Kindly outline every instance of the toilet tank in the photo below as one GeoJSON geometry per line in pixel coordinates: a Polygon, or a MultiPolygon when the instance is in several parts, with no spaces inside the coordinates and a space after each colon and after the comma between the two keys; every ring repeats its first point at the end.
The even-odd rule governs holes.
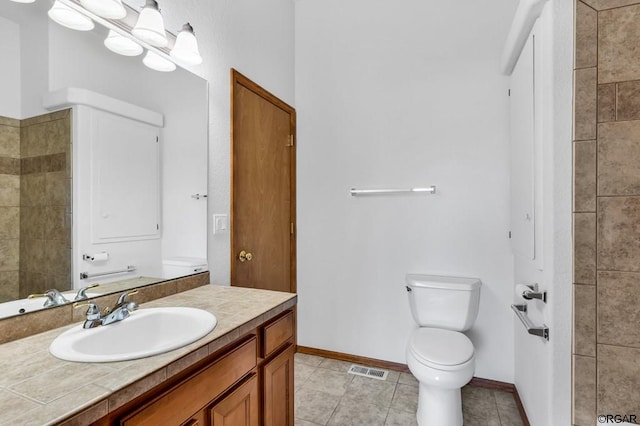
{"type": "Polygon", "coordinates": [[[464,331],[470,329],[478,314],[481,280],[474,278],[413,274],[407,274],[406,281],[410,306],[413,317],[420,327],[429,327],[440,328],[457,331],[464,331]]]}
{"type": "Polygon", "coordinates": [[[163,278],[168,279],[176,278],[200,272],[208,271],[207,259],[202,258],[180,257],[173,257],[171,258],[163,259],[163,264],[162,268],[163,274],[163,278]]]}

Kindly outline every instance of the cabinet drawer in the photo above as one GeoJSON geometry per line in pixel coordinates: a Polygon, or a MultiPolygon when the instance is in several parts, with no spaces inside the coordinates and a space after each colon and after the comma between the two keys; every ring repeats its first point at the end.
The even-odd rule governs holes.
{"type": "Polygon", "coordinates": [[[162,424],[182,424],[211,402],[256,367],[256,341],[255,337],[239,346],[210,365],[163,394],[138,410],[123,418],[120,424],[125,426],[144,425],[154,426],[162,424]]]}
{"type": "Polygon", "coordinates": [[[288,341],[293,335],[293,312],[289,311],[284,315],[264,327],[262,331],[262,354],[263,358],[266,358],[288,341]]]}

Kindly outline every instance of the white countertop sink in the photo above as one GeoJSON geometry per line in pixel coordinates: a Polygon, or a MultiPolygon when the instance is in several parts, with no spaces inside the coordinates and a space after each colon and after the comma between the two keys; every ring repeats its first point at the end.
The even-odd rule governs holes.
{"type": "Polygon", "coordinates": [[[84,329],[81,324],[62,333],[52,342],[49,348],[50,353],[60,359],[79,362],[114,362],[142,358],[170,351],[187,345],[205,336],[215,328],[217,320],[213,314],[200,309],[184,307],[167,307],[163,308],[148,308],[135,311],[127,318],[121,321],[104,326],[100,326],[90,329],[84,329]]]}

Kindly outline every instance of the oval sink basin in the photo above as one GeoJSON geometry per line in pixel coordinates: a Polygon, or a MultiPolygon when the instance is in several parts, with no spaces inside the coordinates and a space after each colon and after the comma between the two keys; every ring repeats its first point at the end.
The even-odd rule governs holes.
{"type": "Polygon", "coordinates": [[[90,329],[83,329],[81,324],[60,334],[51,344],[49,348],[50,353],[60,359],[79,362],[109,362],[129,360],[155,355],[183,347],[203,337],[215,328],[217,320],[214,315],[201,309],[182,307],[173,307],[169,308],[147,308],[132,312],[128,318],[115,323],[90,329]]]}

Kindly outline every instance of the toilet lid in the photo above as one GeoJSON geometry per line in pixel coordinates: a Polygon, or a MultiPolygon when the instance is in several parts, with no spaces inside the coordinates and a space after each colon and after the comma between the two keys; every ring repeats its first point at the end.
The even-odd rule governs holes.
{"type": "Polygon", "coordinates": [[[449,330],[430,328],[420,328],[413,333],[410,340],[410,348],[415,356],[425,362],[446,366],[452,366],[462,364],[470,360],[474,353],[474,348],[472,343],[467,336],[459,332],[449,330]]]}

